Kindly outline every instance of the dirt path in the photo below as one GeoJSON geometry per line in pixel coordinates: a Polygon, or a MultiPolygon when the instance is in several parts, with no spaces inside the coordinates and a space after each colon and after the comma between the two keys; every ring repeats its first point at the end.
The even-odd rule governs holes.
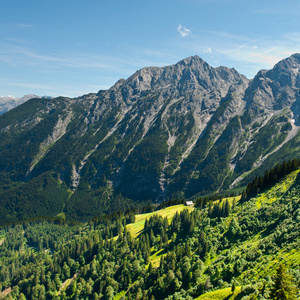
{"type": "Polygon", "coordinates": [[[65,280],[60,288],[59,292],[58,293],[59,296],[61,292],[68,287],[75,278],[77,278],[78,274],[77,272],[73,277],[66,280],[65,280]]]}
{"type": "Polygon", "coordinates": [[[0,292],[0,299],[1,299],[8,295],[11,291],[11,287],[8,288],[4,290],[5,291],[0,292]]]}

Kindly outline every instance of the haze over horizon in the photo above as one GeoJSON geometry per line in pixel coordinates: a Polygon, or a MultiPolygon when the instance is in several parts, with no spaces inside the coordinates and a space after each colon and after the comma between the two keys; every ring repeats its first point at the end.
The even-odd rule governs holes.
{"type": "Polygon", "coordinates": [[[120,1],[102,2],[94,0],[84,2],[80,0],[70,1],[47,0],[9,1],[0,0],[0,32],[0,96],[21,97],[26,94],[74,97],[108,88],[121,78],[127,78],[140,68],[151,66],[164,66],[173,64],[189,56],[197,55],[214,67],[220,66],[233,67],[250,79],[261,69],[269,69],[280,60],[300,51],[300,31],[298,27],[300,12],[300,2],[293,0],[283,2],[275,1],[200,0],[152,1],[120,1]]]}

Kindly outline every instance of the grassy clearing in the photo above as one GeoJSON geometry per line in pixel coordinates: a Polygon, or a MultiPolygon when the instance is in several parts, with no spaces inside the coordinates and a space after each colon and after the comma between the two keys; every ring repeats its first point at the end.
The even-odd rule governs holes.
{"type": "Polygon", "coordinates": [[[167,217],[169,221],[170,222],[172,218],[176,213],[177,212],[179,213],[185,209],[187,209],[190,211],[194,210],[194,206],[176,205],[175,206],[171,206],[161,210],[150,213],[136,215],[136,219],[135,223],[127,225],[127,230],[131,233],[132,237],[136,237],[140,234],[144,227],[145,220],[148,219],[155,214],[162,216],[163,218],[167,217]]]}
{"type": "MultiPolygon", "coordinates": [[[[175,206],[171,206],[161,210],[150,213],[136,215],[136,219],[135,223],[127,225],[127,229],[131,234],[132,237],[136,238],[141,233],[144,228],[145,220],[156,214],[162,216],[163,218],[167,217],[170,224],[172,218],[177,212],[179,213],[185,209],[187,209],[190,211],[194,210],[194,206],[176,205],[175,206]]],[[[160,260],[161,256],[166,255],[166,253],[164,253],[164,249],[155,252],[149,257],[149,261],[151,262],[154,267],[158,267],[160,263],[160,260]]]]}
{"type": "Polygon", "coordinates": [[[195,299],[198,300],[220,300],[227,299],[225,300],[234,299],[240,294],[241,290],[241,287],[236,287],[236,288],[233,294],[231,291],[231,287],[229,288],[227,288],[214,291],[206,293],[195,299]]]}
{"type": "MultiPolygon", "coordinates": [[[[222,198],[222,202],[228,200],[231,205],[232,205],[233,201],[236,201],[236,205],[238,203],[241,198],[241,195],[239,195],[237,196],[225,198],[222,198]]],[[[216,203],[220,200],[216,200],[212,203],[216,203]]]]}
{"type": "MultiPolygon", "coordinates": [[[[171,206],[161,210],[150,213],[136,215],[136,219],[135,223],[127,225],[127,230],[131,233],[132,237],[137,237],[142,231],[144,227],[145,221],[147,219],[148,219],[155,214],[162,216],[163,218],[167,217],[170,223],[173,217],[176,213],[177,212],[179,213],[185,209],[187,209],[190,211],[194,210],[194,206],[176,205],[175,206],[171,206]]],[[[160,263],[160,258],[166,254],[163,249],[155,252],[149,257],[150,262],[152,263],[153,267],[158,267],[160,263]]],[[[237,204],[241,197],[242,196],[234,196],[236,197],[232,197],[224,198],[223,197],[222,202],[228,200],[231,205],[235,200],[237,204]]],[[[219,200],[214,201],[218,203],[219,200]]]]}
{"type": "Polygon", "coordinates": [[[163,255],[164,255],[164,249],[162,249],[158,251],[153,254],[149,257],[149,261],[151,262],[153,267],[158,268],[160,264],[160,260],[163,255]]]}

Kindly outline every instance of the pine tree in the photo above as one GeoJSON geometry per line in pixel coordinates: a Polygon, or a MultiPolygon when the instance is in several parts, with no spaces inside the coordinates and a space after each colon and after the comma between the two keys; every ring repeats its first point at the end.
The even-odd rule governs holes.
{"type": "Polygon", "coordinates": [[[224,206],[223,204],[224,208],[224,215],[222,216],[227,217],[228,217],[230,213],[231,209],[230,204],[227,198],[224,206]]]}
{"type": "Polygon", "coordinates": [[[234,293],[236,289],[236,284],[235,280],[232,281],[231,292],[234,293]]]}
{"type": "Polygon", "coordinates": [[[297,293],[295,285],[293,283],[293,279],[291,275],[288,272],[284,264],[280,264],[273,279],[274,283],[273,287],[271,288],[270,297],[272,299],[294,300],[295,299],[296,300],[296,295],[297,293]]]}

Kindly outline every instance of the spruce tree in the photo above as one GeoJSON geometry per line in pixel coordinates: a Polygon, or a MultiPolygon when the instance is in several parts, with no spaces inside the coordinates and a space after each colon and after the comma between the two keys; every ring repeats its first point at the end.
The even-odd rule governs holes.
{"type": "Polygon", "coordinates": [[[236,289],[236,284],[235,280],[232,281],[231,292],[234,293],[236,289]]]}
{"type": "Polygon", "coordinates": [[[284,264],[280,264],[273,279],[274,283],[273,287],[271,288],[270,297],[272,299],[292,300],[296,299],[296,293],[297,293],[295,285],[293,283],[293,279],[291,275],[288,272],[284,264]]]}
{"type": "Polygon", "coordinates": [[[231,209],[230,204],[227,198],[224,206],[223,204],[224,208],[224,215],[222,216],[227,217],[228,217],[230,213],[231,209]]]}

